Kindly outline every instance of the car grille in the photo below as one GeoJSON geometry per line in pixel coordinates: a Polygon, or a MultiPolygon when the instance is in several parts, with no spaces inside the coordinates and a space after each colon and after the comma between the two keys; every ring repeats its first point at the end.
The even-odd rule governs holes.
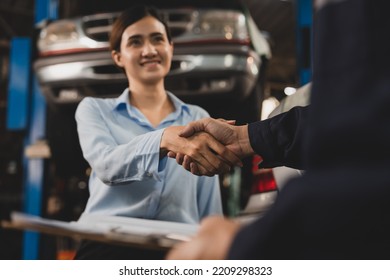
{"type": "MultiPolygon", "coordinates": [[[[110,32],[112,28],[113,23],[119,15],[119,13],[113,13],[109,14],[101,14],[83,17],[82,24],[85,34],[90,38],[96,41],[101,42],[108,42],[110,32]]],[[[195,15],[197,14],[192,10],[186,9],[184,10],[164,10],[162,11],[164,19],[167,21],[173,39],[179,36],[192,29],[195,15]]]]}
{"type": "Polygon", "coordinates": [[[109,36],[112,26],[113,23],[119,15],[116,13],[114,14],[104,14],[85,17],[83,19],[83,28],[85,32],[88,37],[99,42],[106,42],[109,40],[109,36]]]}

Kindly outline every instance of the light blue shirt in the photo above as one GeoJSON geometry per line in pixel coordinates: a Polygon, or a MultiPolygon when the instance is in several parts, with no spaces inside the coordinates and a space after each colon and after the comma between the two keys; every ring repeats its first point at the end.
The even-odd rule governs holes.
{"type": "Polygon", "coordinates": [[[129,91],[127,88],[119,98],[84,98],[77,108],[76,117],[79,138],[84,157],[93,169],[89,181],[89,189],[90,195],[84,214],[90,213],[108,215],[113,215],[197,224],[203,217],[213,214],[222,214],[222,210],[218,176],[211,177],[195,176],[176,163],[175,159],[165,157],[160,160],[160,143],[163,131],[166,127],[174,125],[184,125],[194,120],[209,116],[205,110],[197,106],[184,103],[171,93],[167,92],[175,107],[175,111],[170,114],[155,128],[139,110],[129,104],[129,91]]]}

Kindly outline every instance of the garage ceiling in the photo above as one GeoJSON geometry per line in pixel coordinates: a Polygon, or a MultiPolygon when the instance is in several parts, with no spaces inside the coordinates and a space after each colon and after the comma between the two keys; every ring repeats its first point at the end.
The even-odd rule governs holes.
{"type": "MultiPolygon", "coordinates": [[[[273,57],[270,63],[267,78],[271,87],[273,92],[278,91],[288,85],[295,86],[297,82],[296,67],[295,34],[295,29],[294,0],[242,0],[248,7],[260,29],[269,32],[272,45],[273,57]]],[[[34,0],[0,0],[0,44],[6,44],[13,36],[30,36],[33,34],[34,10],[34,0]]],[[[72,5],[72,0],[63,0],[59,3],[62,8],[72,5]]],[[[77,0],[80,1],[88,1],[86,0],[77,0]]]]}
{"type": "Polygon", "coordinates": [[[34,0],[0,0],[0,39],[8,39],[14,36],[29,36],[31,31],[31,27],[33,23],[34,17],[34,0]]]}

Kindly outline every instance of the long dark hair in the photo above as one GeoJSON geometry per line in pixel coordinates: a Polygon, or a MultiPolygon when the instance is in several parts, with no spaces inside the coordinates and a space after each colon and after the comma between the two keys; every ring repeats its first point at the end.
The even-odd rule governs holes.
{"type": "Polygon", "coordinates": [[[116,20],[113,25],[112,30],[110,36],[110,50],[120,51],[121,40],[124,30],[130,25],[138,21],[147,16],[151,16],[155,18],[163,24],[165,28],[168,40],[171,44],[172,40],[170,31],[166,22],[161,13],[154,7],[141,5],[137,5],[130,8],[124,11],[116,20]]]}

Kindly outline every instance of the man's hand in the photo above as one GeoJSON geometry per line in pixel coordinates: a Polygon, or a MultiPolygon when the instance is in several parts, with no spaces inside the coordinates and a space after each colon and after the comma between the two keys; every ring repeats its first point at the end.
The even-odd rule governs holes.
{"type": "Polygon", "coordinates": [[[196,133],[186,138],[178,135],[183,129],[183,127],[177,126],[172,126],[165,129],[162,137],[160,146],[163,152],[166,151],[170,151],[177,155],[182,155],[187,157],[191,162],[195,163],[199,174],[209,176],[229,171],[232,166],[241,164],[240,159],[235,154],[222,144],[217,141],[213,136],[207,133],[203,132],[196,133]]]}
{"type": "Polygon", "coordinates": [[[198,132],[206,132],[210,134],[222,144],[224,145],[237,155],[238,157],[243,158],[245,154],[240,145],[240,129],[243,127],[231,125],[235,122],[219,119],[205,118],[200,120],[191,122],[185,126],[183,130],[181,131],[180,136],[185,137],[189,137],[193,135],[198,132]]]}
{"type": "Polygon", "coordinates": [[[199,231],[193,239],[187,242],[182,242],[177,245],[167,254],[166,258],[171,260],[180,259],[202,259],[206,260],[215,259],[226,259],[229,249],[233,239],[240,227],[239,223],[217,216],[205,218],[201,223],[199,231]]]}
{"type": "MultiPolygon", "coordinates": [[[[247,126],[234,126],[234,121],[229,121],[218,119],[206,118],[189,123],[181,132],[179,135],[183,137],[191,137],[201,132],[206,132],[210,134],[228,149],[240,158],[243,158],[255,153],[250,145],[247,129],[247,126]]],[[[178,153],[174,151],[169,151],[168,156],[172,158],[176,158],[177,163],[183,166],[187,170],[196,175],[205,175],[205,169],[196,162],[192,157],[182,153],[178,153]]],[[[241,161],[236,165],[242,166],[241,161]]],[[[223,154],[218,153],[219,156],[223,157],[223,154]]]]}

